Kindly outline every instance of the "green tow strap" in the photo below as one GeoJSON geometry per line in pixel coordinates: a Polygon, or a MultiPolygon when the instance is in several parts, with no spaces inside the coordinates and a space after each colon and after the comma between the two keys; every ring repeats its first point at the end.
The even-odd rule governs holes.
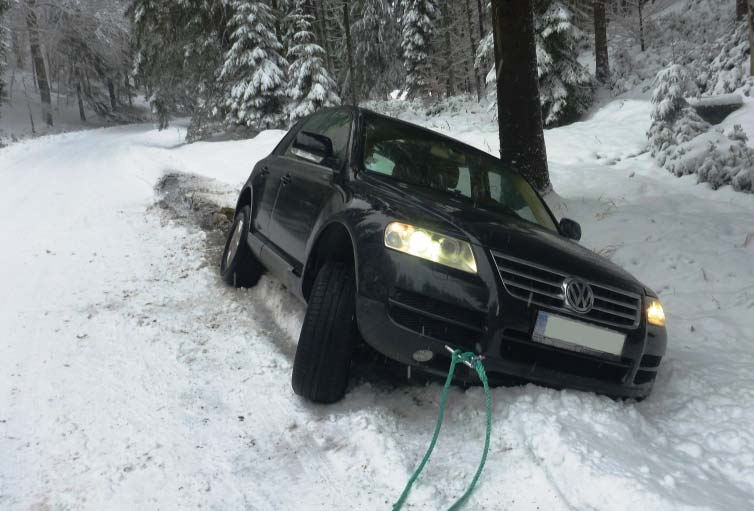
{"type": "Polygon", "coordinates": [[[488,381],[481,357],[469,352],[464,353],[460,350],[454,350],[452,356],[449,370],[441,396],[439,413],[431,442],[421,462],[409,480],[406,486],[392,510],[397,511],[402,508],[415,482],[429,460],[438,438],[442,424],[448,392],[453,378],[456,366],[460,362],[464,363],[475,369],[484,387],[486,411],[486,431],[484,448],[480,462],[475,474],[469,486],[462,496],[451,505],[448,511],[458,510],[467,500],[473,491],[479,479],[485,464],[489,448],[491,431],[491,401],[488,381]]]}

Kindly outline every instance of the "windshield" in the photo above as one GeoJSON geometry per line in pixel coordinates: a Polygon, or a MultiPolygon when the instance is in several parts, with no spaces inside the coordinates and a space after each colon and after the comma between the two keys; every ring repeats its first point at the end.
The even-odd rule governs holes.
{"type": "Polygon", "coordinates": [[[517,173],[503,168],[499,160],[482,152],[473,150],[425,131],[377,117],[367,117],[365,127],[364,168],[372,172],[384,175],[403,182],[432,189],[470,201],[477,207],[495,210],[513,215],[556,232],[556,227],[547,209],[529,184],[517,173]]]}

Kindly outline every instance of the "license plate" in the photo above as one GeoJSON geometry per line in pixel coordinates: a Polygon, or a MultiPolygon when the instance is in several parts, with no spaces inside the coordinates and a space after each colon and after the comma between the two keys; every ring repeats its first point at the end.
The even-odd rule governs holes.
{"type": "Polygon", "coordinates": [[[533,341],[574,351],[606,353],[618,356],[622,354],[626,336],[621,333],[566,318],[545,312],[539,312],[532,337],[533,341]]]}

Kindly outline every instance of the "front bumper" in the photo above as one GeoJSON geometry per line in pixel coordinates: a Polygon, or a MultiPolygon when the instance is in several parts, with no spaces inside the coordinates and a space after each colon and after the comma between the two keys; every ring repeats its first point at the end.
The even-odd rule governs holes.
{"type": "MultiPolygon", "coordinates": [[[[532,333],[538,312],[547,308],[524,302],[511,297],[489,265],[480,268],[480,274],[472,278],[402,254],[388,252],[384,255],[393,263],[381,266],[392,270],[372,277],[371,286],[360,286],[357,302],[357,319],[360,331],[367,343],[392,360],[438,375],[446,375],[449,364],[449,355],[445,345],[486,356],[484,364],[491,381],[525,381],[556,388],[570,388],[624,398],[645,398],[651,391],[660,362],[665,353],[667,341],[665,329],[648,325],[643,316],[637,327],[624,331],[628,337],[621,357],[580,353],[532,341],[532,333]],[[430,350],[434,355],[430,361],[422,363],[415,361],[414,354],[420,350],[430,350]]],[[[474,371],[459,367],[458,380],[470,383],[478,381],[474,371]]]]}

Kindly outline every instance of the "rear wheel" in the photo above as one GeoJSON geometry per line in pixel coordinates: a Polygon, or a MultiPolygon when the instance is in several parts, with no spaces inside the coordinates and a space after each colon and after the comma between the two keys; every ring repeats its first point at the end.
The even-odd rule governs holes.
{"type": "Polygon", "coordinates": [[[263,272],[263,268],[251,251],[246,240],[249,231],[250,219],[250,206],[247,205],[237,211],[235,216],[233,225],[225,245],[221,263],[221,276],[225,282],[236,287],[251,287],[257,283],[263,272]]]}
{"type": "Polygon", "coordinates": [[[345,394],[348,382],[353,349],[357,336],[355,317],[355,279],[352,266],[342,263],[326,263],[320,268],[313,285],[306,314],[302,328],[293,365],[292,386],[295,393],[312,401],[323,403],[332,403],[341,399],[345,394]]]}

